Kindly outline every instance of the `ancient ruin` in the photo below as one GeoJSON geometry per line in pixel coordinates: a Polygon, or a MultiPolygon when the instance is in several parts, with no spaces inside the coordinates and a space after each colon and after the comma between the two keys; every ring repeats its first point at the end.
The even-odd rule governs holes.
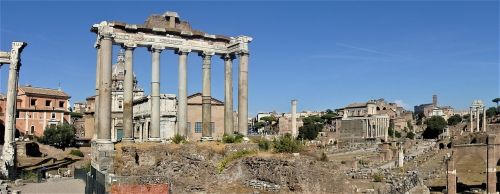
{"type": "Polygon", "coordinates": [[[469,111],[470,119],[469,117],[470,123],[470,132],[475,132],[475,131],[479,132],[481,131],[486,132],[486,108],[482,101],[480,100],[474,100],[471,106],[470,107],[470,113],[469,111]],[[481,120],[480,116],[482,113],[483,118],[481,120]],[[480,128],[480,122],[482,121],[481,127],[483,128],[480,128]],[[475,126],[475,130],[474,131],[474,126],[475,126]],[[476,125],[474,125],[474,121],[475,123],[476,125]]]}
{"type": "Polygon", "coordinates": [[[21,64],[21,53],[28,43],[22,42],[12,42],[12,47],[10,52],[0,51],[0,65],[9,64],[8,92],[7,95],[6,118],[5,124],[4,143],[2,154],[2,162],[0,169],[2,176],[10,178],[13,176],[16,170],[15,163],[15,152],[15,143],[16,121],[15,117],[16,111],[16,107],[17,91],[19,76],[19,72],[21,64]]]}

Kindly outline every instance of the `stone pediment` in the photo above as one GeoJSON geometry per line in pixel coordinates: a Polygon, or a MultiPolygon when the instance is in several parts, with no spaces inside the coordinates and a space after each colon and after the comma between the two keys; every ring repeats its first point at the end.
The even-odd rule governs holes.
{"type": "MultiPolygon", "coordinates": [[[[196,93],[189,96],[188,97],[187,101],[188,105],[202,105],[202,93],[196,93]]],[[[224,105],[224,102],[221,101],[212,97],[211,104],[214,105],[224,105]]]]}

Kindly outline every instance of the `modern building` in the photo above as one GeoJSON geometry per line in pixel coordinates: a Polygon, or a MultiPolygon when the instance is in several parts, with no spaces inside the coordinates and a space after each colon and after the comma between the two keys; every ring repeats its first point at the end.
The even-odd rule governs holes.
{"type": "MultiPolygon", "coordinates": [[[[16,128],[21,135],[26,135],[43,136],[44,130],[49,126],[55,126],[59,124],[70,122],[69,107],[69,102],[70,96],[60,89],[54,89],[29,86],[20,86],[18,89],[17,108],[16,117],[16,128]]],[[[0,112],[4,112],[5,108],[6,98],[2,97],[0,100],[0,112]]],[[[3,123],[5,120],[5,114],[1,114],[1,119],[3,123]]]]}
{"type": "MultiPolygon", "coordinates": [[[[149,95],[138,98],[133,101],[133,118],[134,132],[133,136],[134,140],[139,142],[146,141],[150,135],[151,111],[151,96],[149,95]]],[[[176,129],[177,101],[175,94],[160,94],[160,138],[163,140],[167,140],[172,138],[175,134],[176,129]]]]}
{"type": "Polygon", "coordinates": [[[419,105],[414,107],[414,111],[415,115],[423,114],[426,118],[428,118],[434,116],[441,116],[447,120],[450,117],[454,115],[454,109],[450,106],[441,106],[443,107],[438,106],[438,97],[437,95],[433,95],[433,101],[432,103],[424,104],[419,105]]]}
{"type": "MultiPolygon", "coordinates": [[[[189,140],[197,140],[201,139],[202,135],[202,93],[196,93],[189,96],[187,101],[188,107],[188,122],[187,124],[188,132],[187,132],[189,140]]],[[[214,140],[219,140],[223,138],[224,132],[224,102],[221,101],[212,97],[211,102],[211,124],[212,136],[214,140]]]]}

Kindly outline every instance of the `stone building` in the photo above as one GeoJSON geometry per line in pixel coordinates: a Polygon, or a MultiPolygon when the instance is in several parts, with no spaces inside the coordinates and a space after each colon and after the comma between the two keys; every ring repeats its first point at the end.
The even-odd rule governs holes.
{"type": "MultiPolygon", "coordinates": [[[[111,104],[112,108],[111,112],[112,120],[111,138],[113,142],[121,140],[124,134],[123,128],[123,124],[124,90],[125,66],[125,60],[124,51],[121,49],[118,55],[117,61],[112,67],[112,93],[111,91],[112,100],[111,104]]],[[[133,99],[140,98],[144,96],[144,90],[140,87],[136,78],[135,73],[133,76],[133,99]]]]}
{"type": "MultiPolygon", "coordinates": [[[[188,121],[187,126],[188,130],[187,135],[189,140],[197,140],[201,139],[202,135],[202,93],[197,93],[190,95],[187,99],[188,111],[188,115],[187,117],[188,121]]],[[[223,138],[224,132],[224,102],[221,101],[212,97],[211,100],[211,120],[210,127],[212,136],[214,140],[219,140],[223,138]]]]}
{"type": "Polygon", "coordinates": [[[352,103],[343,108],[336,109],[337,114],[341,117],[334,120],[335,124],[333,131],[338,131],[338,138],[344,141],[358,141],[364,139],[376,139],[378,138],[387,140],[387,132],[389,127],[390,115],[397,115],[396,109],[391,109],[396,105],[387,103],[382,99],[377,100],[371,100],[365,103],[352,103]],[[337,121],[340,120],[340,123],[337,121]]]}
{"type": "MultiPolygon", "coordinates": [[[[283,135],[287,133],[293,134],[292,133],[292,119],[290,114],[284,114],[284,116],[278,118],[279,135],[283,135]]],[[[296,118],[297,122],[297,129],[298,129],[303,126],[303,120],[302,122],[303,117],[298,117],[300,118],[296,118]]]]}
{"type": "Polygon", "coordinates": [[[95,103],[95,96],[91,96],[91,97],[86,98],[86,106],[83,115],[84,127],[84,131],[79,133],[77,133],[77,140],[89,142],[93,137],[94,133],[95,121],[94,123],[95,103]]]}
{"type": "MultiPolygon", "coordinates": [[[[151,96],[149,95],[138,98],[133,101],[133,121],[134,129],[133,136],[134,140],[140,142],[147,141],[150,134],[151,112],[151,96]]],[[[177,106],[177,100],[175,94],[160,94],[160,138],[163,140],[167,140],[171,138],[175,135],[176,124],[177,106]]]]}
{"type": "MultiPolygon", "coordinates": [[[[17,103],[16,124],[16,128],[21,135],[27,135],[42,136],[44,131],[47,126],[54,126],[58,124],[66,123],[70,123],[69,106],[69,102],[70,96],[60,89],[54,89],[37,87],[27,86],[21,86],[18,88],[17,103]]],[[[0,98],[0,107],[2,111],[5,109],[6,98],[0,98]]],[[[2,114],[1,118],[2,122],[5,122],[5,115],[2,114]]]]}
{"type": "Polygon", "coordinates": [[[454,115],[454,109],[450,106],[441,106],[443,107],[438,106],[438,97],[437,95],[433,95],[433,102],[431,103],[425,104],[421,104],[417,106],[414,107],[414,111],[415,115],[423,114],[426,118],[428,118],[434,116],[441,116],[447,120],[450,117],[454,115]]]}
{"type": "Polygon", "coordinates": [[[73,105],[72,112],[80,113],[83,114],[85,112],[86,108],[86,103],[84,102],[74,102],[73,105]]]}

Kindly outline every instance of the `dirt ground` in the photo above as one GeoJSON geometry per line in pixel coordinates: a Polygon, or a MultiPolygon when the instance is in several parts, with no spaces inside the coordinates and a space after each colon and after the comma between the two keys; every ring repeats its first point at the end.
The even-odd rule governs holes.
{"type": "Polygon", "coordinates": [[[27,183],[23,186],[17,187],[12,188],[12,190],[20,190],[24,194],[78,194],[85,193],[85,182],[82,180],[70,178],[63,178],[59,179],[52,179],[49,181],[41,183],[27,183]]]}

